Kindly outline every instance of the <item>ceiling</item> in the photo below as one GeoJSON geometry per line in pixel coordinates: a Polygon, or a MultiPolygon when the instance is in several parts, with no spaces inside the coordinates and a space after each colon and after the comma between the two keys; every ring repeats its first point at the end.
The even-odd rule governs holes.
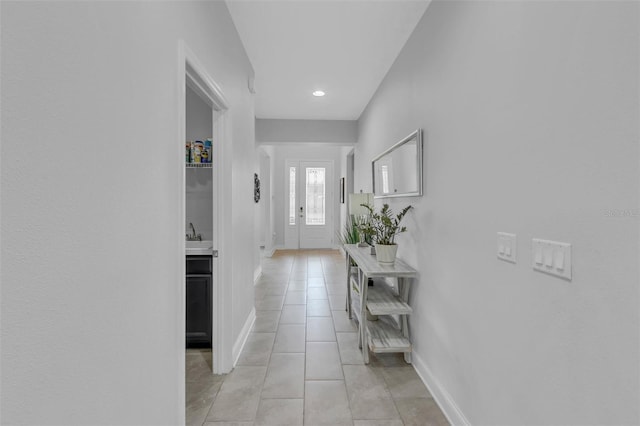
{"type": "Polygon", "coordinates": [[[289,119],[348,120],[358,119],[429,4],[429,0],[290,0],[286,1],[266,0],[227,0],[229,11],[255,71],[256,118],[289,119]],[[325,97],[313,97],[312,92],[319,89],[326,92],[325,97]]]}

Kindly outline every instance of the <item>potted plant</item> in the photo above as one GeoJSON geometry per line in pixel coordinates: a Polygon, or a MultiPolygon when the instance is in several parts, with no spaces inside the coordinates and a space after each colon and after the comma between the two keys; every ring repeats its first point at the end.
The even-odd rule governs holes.
{"type": "MultiPolygon", "coordinates": [[[[351,216],[347,216],[346,222],[344,227],[341,233],[337,233],[338,239],[342,245],[351,244],[358,244],[360,240],[359,231],[355,220],[351,216]]],[[[356,265],[352,259],[350,265],[351,268],[350,273],[357,273],[354,269],[356,265]]]]}
{"type": "Polygon", "coordinates": [[[384,264],[394,264],[397,251],[397,245],[395,242],[395,236],[406,231],[406,227],[401,227],[400,223],[405,215],[413,206],[407,206],[399,213],[394,216],[393,212],[388,204],[384,204],[379,212],[375,212],[372,206],[363,204],[369,211],[369,219],[362,229],[363,232],[371,237],[375,244],[377,262],[384,264]]]}
{"type": "Polygon", "coordinates": [[[357,244],[359,241],[359,236],[358,229],[354,220],[349,216],[348,216],[344,227],[342,233],[338,233],[337,236],[339,240],[342,245],[349,244],[357,244]]]}

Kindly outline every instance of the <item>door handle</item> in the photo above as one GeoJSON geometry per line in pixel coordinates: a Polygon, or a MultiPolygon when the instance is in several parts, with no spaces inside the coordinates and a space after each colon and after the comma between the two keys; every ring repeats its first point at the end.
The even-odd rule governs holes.
{"type": "Polygon", "coordinates": [[[303,208],[302,206],[298,209],[300,209],[300,213],[299,217],[301,217],[302,219],[303,215],[303,208]]]}

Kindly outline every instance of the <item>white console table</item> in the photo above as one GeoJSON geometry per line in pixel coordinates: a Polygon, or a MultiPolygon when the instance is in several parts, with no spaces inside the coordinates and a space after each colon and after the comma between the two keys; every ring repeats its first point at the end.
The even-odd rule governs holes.
{"type": "Polygon", "coordinates": [[[370,254],[370,247],[361,248],[354,244],[344,244],[346,255],[347,279],[347,310],[351,319],[355,315],[359,325],[359,343],[362,351],[365,364],[369,363],[369,350],[380,353],[385,352],[403,352],[406,363],[411,363],[411,345],[407,317],[412,313],[412,309],[408,303],[409,287],[411,282],[417,275],[417,271],[398,258],[393,265],[385,265],[378,263],[375,256],[370,254]],[[371,315],[380,317],[376,320],[367,320],[367,309],[371,315]],[[397,279],[397,285],[390,285],[387,279],[397,279]],[[368,285],[369,279],[373,279],[373,286],[368,285]],[[352,298],[352,292],[357,296],[352,298]]]}

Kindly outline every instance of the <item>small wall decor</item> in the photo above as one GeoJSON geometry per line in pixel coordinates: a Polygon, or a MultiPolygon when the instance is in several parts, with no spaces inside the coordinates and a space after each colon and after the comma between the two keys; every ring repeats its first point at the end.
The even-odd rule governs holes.
{"type": "Polygon", "coordinates": [[[340,203],[343,204],[345,203],[345,179],[343,176],[340,180],[340,203]]]}
{"type": "Polygon", "coordinates": [[[260,199],[260,181],[257,173],[254,173],[254,199],[255,203],[258,203],[260,199]]]}

